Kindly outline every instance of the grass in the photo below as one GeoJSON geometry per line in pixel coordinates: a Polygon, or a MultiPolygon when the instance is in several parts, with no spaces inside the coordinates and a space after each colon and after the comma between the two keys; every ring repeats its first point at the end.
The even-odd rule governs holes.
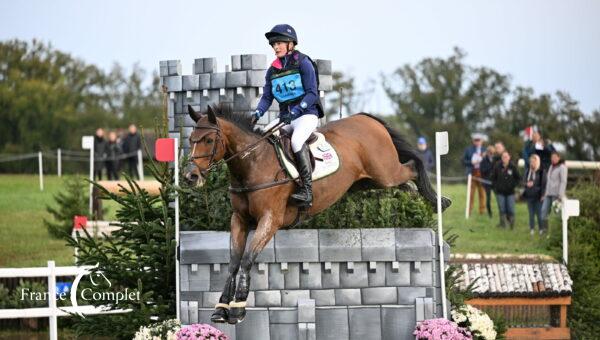
{"type": "Polygon", "coordinates": [[[27,175],[11,175],[1,174],[0,179],[0,267],[33,267],[46,266],[48,260],[54,260],[57,266],[67,266],[74,265],[73,250],[67,246],[65,241],[51,237],[43,223],[43,219],[51,219],[50,214],[46,210],[46,205],[54,205],[53,196],[61,190],[62,179],[55,176],[44,176],[44,191],[39,191],[39,180],[37,176],[27,175]]]}
{"type": "MultiPolygon", "coordinates": [[[[62,266],[74,264],[72,251],[62,240],[52,239],[43,224],[43,218],[49,219],[50,215],[46,211],[46,206],[54,204],[53,196],[61,189],[61,179],[55,176],[44,176],[45,191],[39,192],[38,176],[26,175],[0,175],[0,267],[15,267],[46,266],[48,260],[55,260],[57,265],[62,266]]],[[[516,225],[514,230],[502,229],[497,228],[497,207],[493,198],[494,219],[482,216],[476,213],[466,221],[464,216],[466,188],[464,184],[443,185],[443,194],[453,199],[453,204],[444,214],[444,230],[451,228],[453,233],[459,235],[456,246],[452,249],[453,253],[475,252],[480,253],[532,253],[549,254],[539,236],[531,237],[528,229],[526,204],[518,203],[516,209],[516,225]]],[[[111,207],[108,215],[114,215],[115,205],[105,201],[105,206],[111,207]]]]}
{"type": "Polygon", "coordinates": [[[456,245],[452,249],[452,253],[498,253],[527,254],[547,254],[551,253],[545,248],[545,237],[541,238],[538,234],[532,237],[529,232],[527,204],[519,201],[516,205],[515,215],[516,219],[514,230],[502,229],[495,226],[499,223],[498,211],[495,196],[492,196],[492,203],[493,216],[492,220],[487,215],[479,215],[477,197],[470,219],[465,219],[466,195],[466,184],[450,184],[442,186],[443,195],[453,199],[453,204],[443,213],[443,224],[444,230],[451,229],[451,233],[459,235],[456,245]]]}

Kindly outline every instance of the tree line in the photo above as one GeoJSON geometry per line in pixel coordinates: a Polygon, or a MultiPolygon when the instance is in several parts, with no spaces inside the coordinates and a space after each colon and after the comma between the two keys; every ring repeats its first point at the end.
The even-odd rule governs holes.
{"type": "MultiPolygon", "coordinates": [[[[432,148],[435,131],[448,131],[451,145],[450,154],[443,160],[454,174],[462,173],[461,156],[466,146],[470,145],[472,132],[481,132],[489,135],[489,142],[502,141],[515,158],[523,148],[522,134],[526,127],[534,125],[541,131],[543,137],[565,145],[567,159],[588,160],[600,160],[600,108],[584,115],[577,102],[566,91],[557,91],[553,94],[536,94],[532,88],[512,85],[510,76],[484,66],[472,66],[465,63],[465,52],[456,47],[452,55],[446,58],[425,58],[416,64],[405,64],[391,73],[381,75],[381,83],[396,112],[394,116],[386,118],[394,123],[397,128],[414,141],[420,136],[425,136],[432,148]]],[[[356,90],[352,77],[339,72],[334,75],[334,93],[330,98],[329,114],[334,117],[339,111],[340,93],[344,93],[341,102],[346,112],[356,112],[358,104],[365,101],[365,95],[356,90]]]]}
{"type": "Polygon", "coordinates": [[[29,42],[18,40],[0,41],[0,122],[0,154],[15,153],[26,153],[39,150],[70,149],[80,149],[82,135],[92,135],[97,127],[126,127],[131,123],[153,129],[155,119],[161,112],[161,93],[159,89],[159,77],[155,72],[151,76],[151,85],[146,85],[147,72],[136,64],[127,73],[121,65],[115,63],[109,71],[105,71],[96,66],[56,49],[51,45],[35,40],[29,42]]]}

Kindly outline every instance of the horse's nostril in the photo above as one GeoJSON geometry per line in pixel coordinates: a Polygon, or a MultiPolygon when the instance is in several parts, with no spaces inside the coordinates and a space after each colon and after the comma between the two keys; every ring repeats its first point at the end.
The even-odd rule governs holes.
{"type": "Polygon", "coordinates": [[[185,175],[185,177],[188,181],[192,183],[196,183],[198,181],[199,177],[198,175],[190,172],[185,175]]]}

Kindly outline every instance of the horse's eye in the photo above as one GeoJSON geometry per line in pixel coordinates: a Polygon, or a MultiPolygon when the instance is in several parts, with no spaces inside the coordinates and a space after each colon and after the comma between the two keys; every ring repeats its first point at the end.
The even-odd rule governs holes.
{"type": "Polygon", "coordinates": [[[213,143],[213,139],[211,138],[206,138],[205,142],[207,143],[205,144],[211,144],[213,143]]]}

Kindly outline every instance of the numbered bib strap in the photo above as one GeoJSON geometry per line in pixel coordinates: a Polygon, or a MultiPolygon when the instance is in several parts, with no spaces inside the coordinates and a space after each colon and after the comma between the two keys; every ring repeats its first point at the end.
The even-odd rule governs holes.
{"type": "Polygon", "coordinates": [[[271,80],[272,89],[272,93],[275,99],[281,104],[288,103],[299,99],[305,95],[305,92],[302,84],[301,77],[299,71],[295,70],[294,71],[285,73],[280,75],[275,75],[271,80]]]}

